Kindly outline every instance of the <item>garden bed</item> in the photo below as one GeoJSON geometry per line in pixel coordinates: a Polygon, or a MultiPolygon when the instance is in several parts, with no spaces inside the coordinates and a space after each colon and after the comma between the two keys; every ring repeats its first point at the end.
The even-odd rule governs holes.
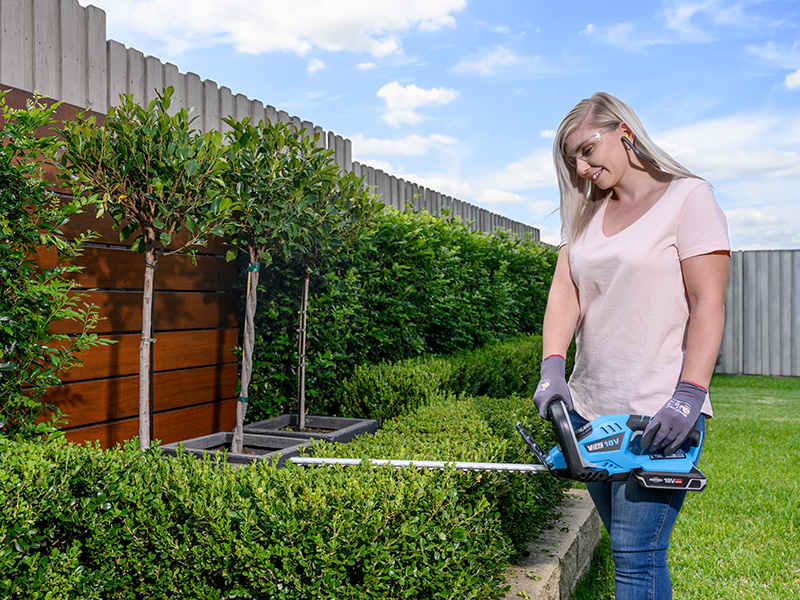
{"type": "Polygon", "coordinates": [[[175,456],[181,451],[200,457],[208,453],[224,452],[226,463],[236,466],[245,466],[255,461],[268,461],[281,467],[287,458],[299,455],[302,448],[310,447],[310,440],[306,438],[245,433],[243,440],[243,453],[234,453],[229,451],[233,436],[232,432],[220,432],[183,441],[163,445],[161,448],[165,454],[175,456]]]}
{"type": "Polygon", "coordinates": [[[378,420],[321,416],[306,416],[305,422],[306,428],[302,431],[298,429],[298,416],[294,414],[285,414],[244,426],[244,434],[253,434],[308,439],[319,439],[333,442],[346,443],[363,434],[374,434],[378,429],[378,420]]]}

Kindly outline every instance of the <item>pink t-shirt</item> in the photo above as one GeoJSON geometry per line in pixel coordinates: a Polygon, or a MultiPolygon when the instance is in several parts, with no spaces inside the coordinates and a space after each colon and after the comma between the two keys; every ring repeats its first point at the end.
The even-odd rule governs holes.
{"type": "MultiPolygon", "coordinates": [[[[569,386],[576,411],[588,420],[607,414],[633,414],[654,415],[671,397],[682,373],[689,312],[680,261],[693,256],[730,249],[726,219],[715,198],[711,186],[701,179],[675,178],[660,199],[640,219],[610,238],[601,231],[607,203],[601,207],[584,232],[570,248],[571,274],[579,293],[580,315],[576,331],[577,355],[569,386]]],[[[707,396],[702,412],[710,416],[713,409],[707,396]]]]}

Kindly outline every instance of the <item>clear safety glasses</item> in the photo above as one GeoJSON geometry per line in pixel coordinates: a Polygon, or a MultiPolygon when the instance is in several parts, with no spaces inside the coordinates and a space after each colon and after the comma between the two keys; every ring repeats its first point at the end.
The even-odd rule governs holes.
{"type": "Polygon", "coordinates": [[[602,144],[602,135],[617,128],[619,124],[615,124],[598,131],[592,134],[575,146],[573,150],[567,154],[566,159],[570,166],[575,167],[578,160],[587,161],[593,151],[595,144],[602,144]]]}

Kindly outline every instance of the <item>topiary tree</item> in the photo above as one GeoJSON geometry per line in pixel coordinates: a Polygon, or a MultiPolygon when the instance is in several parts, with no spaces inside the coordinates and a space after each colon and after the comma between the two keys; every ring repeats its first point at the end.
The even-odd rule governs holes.
{"type": "Polygon", "coordinates": [[[81,210],[82,199],[64,201],[50,192],[43,177],[46,166],[54,164],[59,143],[56,137],[36,134],[48,132],[53,123],[53,116],[58,104],[46,108],[38,97],[28,103],[26,109],[16,110],[7,106],[4,91],[0,96],[2,123],[0,127],[0,353],[0,431],[12,437],[29,437],[54,432],[61,413],[40,400],[46,388],[60,384],[59,374],[80,362],[77,354],[83,349],[108,342],[91,332],[98,320],[96,307],[79,302],[82,296],[70,275],[80,269],[68,262],[80,255],[83,243],[93,237],[88,232],[69,243],[59,229],[73,214],[81,210]],[[50,331],[52,323],[69,318],[79,323],[79,334],[71,336],[54,334],[50,331]],[[58,255],[57,266],[41,269],[35,254],[43,247],[58,255]],[[49,424],[42,418],[51,410],[56,414],[49,424]]]}
{"type": "Polygon", "coordinates": [[[330,180],[326,181],[314,198],[313,209],[305,213],[302,227],[304,242],[298,255],[303,268],[298,351],[298,428],[304,430],[306,409],[305,384],[307,332],[307,320],[310,278],[313,271],[321,269],[325,263],[331,261],[339,250],[355,237],[361,228],[381,210],[383,205],[378,202],[373,194],[363,186],[363,178],[356,176],[352,173],[341,174],[335,181],[330,180]]]}
{"type": "Polygon", "coordinates": [[[121,240],[133,238],[132,250],[145,256],[139,372],[139,442],[142,449],[148,448],[150,439],[149,375],[153,334],[153,298],[155,271],[160,257],[187,251],[193,258],[198,246],[205,244],[210,235],[222,235],[224,221],[232,204],[231,199],[222,193],[222,175],[226,167],[224,140],[220,131],[202,134],[193,128],[189,110],[182,109],[170,114],[173,88],[167,87],[145,107],[137,105],[131,96],[121,96],[121,105],[109,109],[103,126],[98,126],[95,117],[82,113],[72,122],[65,123],[61,131],[67,145],[61,162],[70,185],[96,205],[98,219],[108,212],[119,231],[121,240]],[[188,237],[177,240],[182,228],[188,231],[188,237]]]}
{"type": "Polygon", "coordinates": [[[320,199],[337,185],[339,168],[331,161],[332,151],[318,147],[318,135],[311,137],[303,130],[290,123],[262,121],[253,125],[248,117],[240,121],[224,119],[231,129],[227,135],[229,146],[227,157],[229,168],[224,175],[227,186],[235,200],[235,207],[227,226],[227,236],[234,245],[227,258],[232,261],[240,250],[246,253],[249,260],[240,387],[236,426],[231,447],[232,452],[241,452],[244,420],[246,415],[252,366],[259,272],[262,265],[269,266],[274,252],[287,256],[306,250],[309,237],[308,224],[310,215],[317,215],[320,199]]]}

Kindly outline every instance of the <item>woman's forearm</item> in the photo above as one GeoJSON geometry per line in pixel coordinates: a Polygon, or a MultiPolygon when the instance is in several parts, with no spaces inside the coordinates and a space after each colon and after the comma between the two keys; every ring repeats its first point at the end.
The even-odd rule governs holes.
{"type": "Polygon", "coordinates": [[[555,354],[565,356],[575,331],[580,313],[580,306],[577,290],[571,277],[569,266],[569,255],[565,246],[560,250],[556,268],[548,299],[543,325],[543,358],[555,354]]]}
{"type": "Polygon", "coordinates": [[[723,304],[711,302],[701,302],[692,309],[687,335],[685,362],[681,379],[708,388],[716,363],[724,329],[725,310],[723,304]]]}

